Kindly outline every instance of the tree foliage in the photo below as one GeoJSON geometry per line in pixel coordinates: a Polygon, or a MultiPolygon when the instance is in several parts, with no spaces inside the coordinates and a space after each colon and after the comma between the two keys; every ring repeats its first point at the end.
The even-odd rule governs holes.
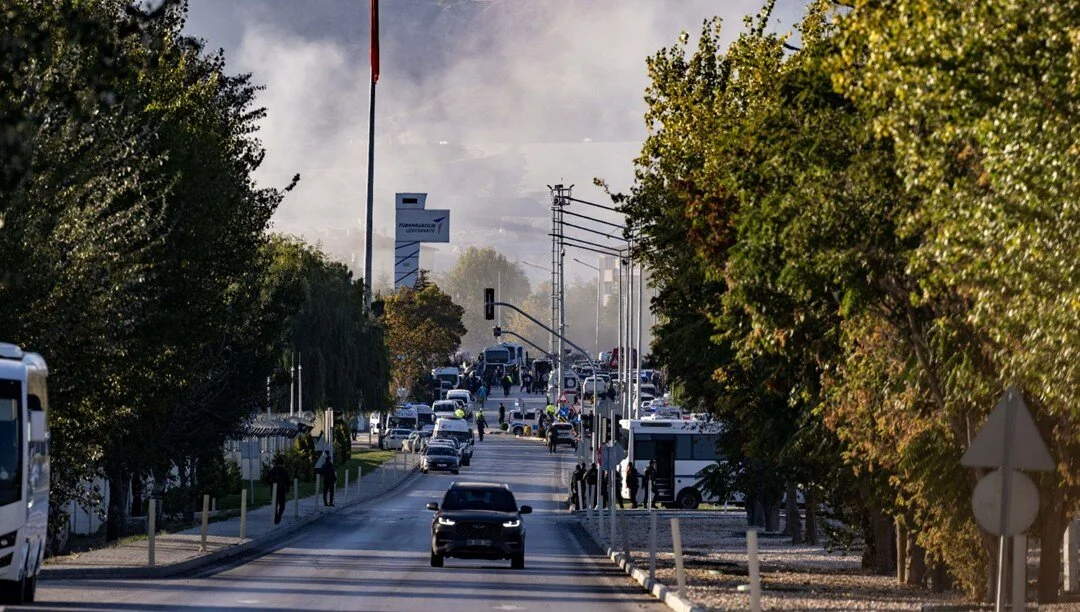
{"type": "Polygon", "coordinates": [[[467,331],[461,341],[461,347],[475,356],[480,349],[493,343],[491,328],[494,324],[484,319],[483,298],[483,288],[496,288],[501,301],[520,305],[529,295],[530,289],[528,280],[519,264],[511,261],[491,248],[469,247],[459,258],[454,268],[440,281],[449,297],[464,308],[462,320],[467,331]]]}
{"type": "Polygon", "coordinates": [[[412,389],[416,383],[430,375],[430,369],[446,361],[458,348],[466,331],[462,321],[464,308],[456,303],[434,283],[426,282],[417,288],[403,287],[385,298],[385,311],[383,322],[386,332],[386,343],[390,358],[391,378],[395,388],[412,389]]]}
{"type": "MultiPolygon", "coordinates": [[[[958,459],[1000,393],[1011,383],[1020,385],[1059,464],[1057,473],[1038,479],[1043,502],[1038,531],[1044,550],[1058,545],[1065,520],[1077,507],[1078,417],[1068,400],[1076,395],[1077,276],[1073,269],[1078,249],[1076,143],[1078,4],[1025,2],[935,3],[862,3],[836,14],[826,2],[813,5],[801,26],[799,49],[766,30],[771,2],[725,50],[720,45],[720,22],[708,22],[693,54],[681,43],[649,59],[648,138],[637,161],[634,189],[615,198],[643,233],[641,250],[659,290],[653,307],[663,316],[654,348],[691,402],[706,406],[731,426],[724,447],[731,456],[835,497],[836,507],[857,500],[876,569],[889,569],[880,524],[886,518],[911,528],[920,546],[971,594],[984,594],[996,543],[976,529],[967,499],[979,474],[959,467],[958,459]]],[[[1041,555],[1040,600],[1056,597],[1059,556],[1041,555]]]]}
{"type": "Polygon", "coordinates": [[[54,469],[52,509],[61,509],[73,498],[93,507],[99,494],[85,485],[103,474],[110,482],[108,537],[119,537],[128,507],[127,483],[154,475],[158,495],[177,478],[181,487],[214,481],[222,445],[255,412],[266,408],[267,379],[280,366],[287,344],[323,343],[332,356],[312,369],[319,377],[309,389],[316,401],[352,407],[362,395],[373,401],[385,395],[385,353],[377,330],[364,317],[356,287],[343,268],[286,241],[268,241],[270,218],[298,177],[279,188],[257,187],[252,178],[265,153],[255,134],[264,111],[255,104],[258,90],[249,75],[228,75],[222,53],[206,53],[199,42],[182,35],[186,4],[173,0],[148,8],[122,0],[34,2],[0,0],[0,279],[0,337],[44,354],[53,368],[50,390],[54,469]]]}

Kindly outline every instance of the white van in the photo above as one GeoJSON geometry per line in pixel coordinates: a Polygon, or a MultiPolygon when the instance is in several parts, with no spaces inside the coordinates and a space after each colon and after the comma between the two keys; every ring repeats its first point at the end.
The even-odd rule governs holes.
{"type": "Polygon", "coordinates": [[[451,438],[458,442],[461,452],[461,466],[469,466],[471,462],[472,452],[473,436],[471,428],[468,421],[459,418],[439,417],[436,423],[434,432],[432,436],[433,439],[447,438],[451,438]]]}
{"type": "Polygon", "coordinates": [[[449,399],[444,400],[440,400],[433,403],[432,407],[437,425],[438,419],[445,417],[448,418],[455,418],[460,405],[457,401],[449,399]]]}
{"type": "Polygon", "coordinates": [[[466,389],[454,389],[447,392],[446,399],[449,400],[461,400],[464,404],[464,408],[467,418],[471,416],[473,409],[473,397],[470,391],[466,389]]]}

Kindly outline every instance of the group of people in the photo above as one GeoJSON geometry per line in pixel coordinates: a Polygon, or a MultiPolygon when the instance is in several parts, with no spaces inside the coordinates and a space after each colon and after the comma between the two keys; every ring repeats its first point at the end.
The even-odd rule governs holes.
{"type": "MultiPolygon", "coordinates": [[[[608,470],[599,470],[596,462],[586,468],[584,461],[579,461],[571,477],[569,500],[574,508],[580,509],[591,503],[593,508],[607,508],[610,504],[610,483],[608,470]],[[579,500],[579,489],[586,496],[586,500],[579,500]]],[[[642,507],[650,507],[650,490],[655,495],[656,466],[654,460],[650,460],[643,473],[639,473],[634,464],[629,461],[624,474],[618,469],[614,470],[615,478],[615,501],[620,509],[624,508],[625,501],[622,495],[621,481],[625,479],[630,498],[631,508],[638,508],[638,492],[643,489],[642,507]]]]}
{"type": "MultiPolygon", "coordinates": [[[[267,484],[272,486],[276,484],[274,523],[279,524],[283,515],[292,482],[291,475],[285,466],[283,457],[277,456],[274,460],[274,464],[267,474],[266,478],[267,484]]],[[[333,462],[328,451],[324,451],[316,464],[315,471],[321,476],[323,487],[322,493],[323,505],[331,507],[335,506],[334,499],[336,487],[336,467],[333,462]]]]}

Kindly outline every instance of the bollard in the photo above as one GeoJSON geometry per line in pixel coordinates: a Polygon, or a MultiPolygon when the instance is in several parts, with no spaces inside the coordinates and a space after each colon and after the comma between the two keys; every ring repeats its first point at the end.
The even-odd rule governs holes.
{"type": "Polygon", "coordinates": [[[357,495],[358,499],[361,492],[362,473],[362,469],[359,465],[357,468],[356,487],[357,495]]]}
{"type": "Polygon", "coordinates": [[[1064,588],[1066,592],[1074,593],[1080,590],[1080,519],[1073,518],[1069,522],[1064,537],[1063,545],[1064,553],[1064,588]]]}
{"type": "Polygon", "coordinates": [[[345,468],[344,473],[344,496],[347,501],[349,497],[349,470],[345,468]]]}
{"type": "Polygon", "coordinates": [[[576,510],[580,511],[584,509],[585,503],[583,482],[579,480],[577,484],[577,506],[576,510]]]}
{"type": "Polygon", "coordinates": [[[686,581],[684,569],[679,521],[678,517],[674,517],[670,519],[671,521],[671,529],[674,557],[676,569],[678,589],[679,596],[686,598],[686,581]]]}
{"type": "Polygon", "coordinates": [[[201,538],[200,551],[204,553],[207,549],[206,545],[208,529],[209,508],[210,502],[210,496],[205,494],[204,493],[201,521],[201,538]]]}
{"type": "Polygon", "coordinates": [[[1012,592],[1012,608],[1013,612],[1024,612],[1026,605],[1027,538],[1026,535],[1021,534],[1013,536],[1013,569],[1012,592]]]}
{"type": "Polygon", "coordinates": [[[315,484],[314,505],[313,512],[318,512],[319,497],[321,482],[321,475],[317,474],[316,473],[315,484]]]}
{"type": "Polygon", "coordinates": [[[654,491],[651,487],[648,498],[648,512],[650,519],[649,548],[649,574],[651,582],[655,582],[656,570],[657,544],[657,513],[653,507],[654,497],[654,491]]]}
{"type": "Polygon", "coordinates": [[[212,512],[216,512],[216,498],[213,498],[211,501],[211,510],[212,512]]]}
{"type": "Polygon", "coordinates": [[[246,531],[247,509],[247,488],[241,490],[241,510],[240,531],[239,538],[241,542],[245,539],[246,531]]]}
{"type": "Polygon", "coordinates": [[[598,527],[598,537],[602,545],[606,544],[604,522],[604,510],[602,503],[602,497],[601,490],[602,482],[598,472],[598,481],[596,489],[597,513],[598,519],[597,523],[598,527]]]}
{"type": "Polygon", "coordinates": [[[299,518],[300,509],[299,502],[299,482],[298,478],[294,478],[294,518],[299,518]]]}
{"type": "Polygon", "coordinates": [[[380,474],[381,486],[385,486],[387,479],[387,470],[385,462],[380,466],[380,474]]]}
{"type": "Polygon", "coordinates": [[[150,498],[148,505],[148,567],[155,567],[155,541],[156,519],[156,499],[150,498]]]}
{"type": "Polygon", "coordinates": [[[621,532],[624,557],[627,563],[631,563],[631,557],[626,522],[626,514],[624,512],[618,514],[620,523],[619,528],[621,532]]]}
{"type": "Polygon", "coordinates": [[[270,500],[271,512],[270,518],[272,525],[276,517],[277,507],[276,501],[277,499],[278,487],[278,483],[272,483],[271,492],[271,496],[270,500]]]}
{"type": "Polygon", "coordinates": [[[616,530],[616,475],[615,468],[613,465],[609,472],[609,484],[610,528],[610,546],[613,551],[617,545],[616,530]]]}
{"type": "Polygon", "coordinates": [[[750,585],[750,608],[751,612],[760,612],[761,606],[760,574],[759,567],[757,530],[752,529],[747,532],[748,566],[748,570],[750,585]]]}

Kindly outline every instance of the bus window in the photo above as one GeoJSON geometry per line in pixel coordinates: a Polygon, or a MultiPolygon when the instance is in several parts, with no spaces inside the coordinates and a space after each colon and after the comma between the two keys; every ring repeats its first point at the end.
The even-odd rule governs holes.
{"type": "Polygon", "coordinates": [[[693,446],[692,448],[693,439],[697,436],[689,435],[679,435],[674,437],[676,442],[675,449],[675,459],[680,461],[685,460],[692,460],[693,456],[693,446]]]}
{"type": "Polygon", "coordinates": [[[650,434],[636,432],[634,438],[633,457],[634,461],[647,461],[655,458],[654,455],[653,442],[650,434]]]}
{"type": "Polygon", "coordinates": [[[708,434],[703,435],[697,435],[693,436],[693,450],[692,452],[694,460],[717,460],[717,451],[716,447],[719,436],[708,434]]]}
{"type": "Polygon", "coordinates": [[[21,382],[3,379],[0,383],[0,504],[7,504],[21,499],[21,471],[22,441],[20,436],[21,408],[21,382]]]}

